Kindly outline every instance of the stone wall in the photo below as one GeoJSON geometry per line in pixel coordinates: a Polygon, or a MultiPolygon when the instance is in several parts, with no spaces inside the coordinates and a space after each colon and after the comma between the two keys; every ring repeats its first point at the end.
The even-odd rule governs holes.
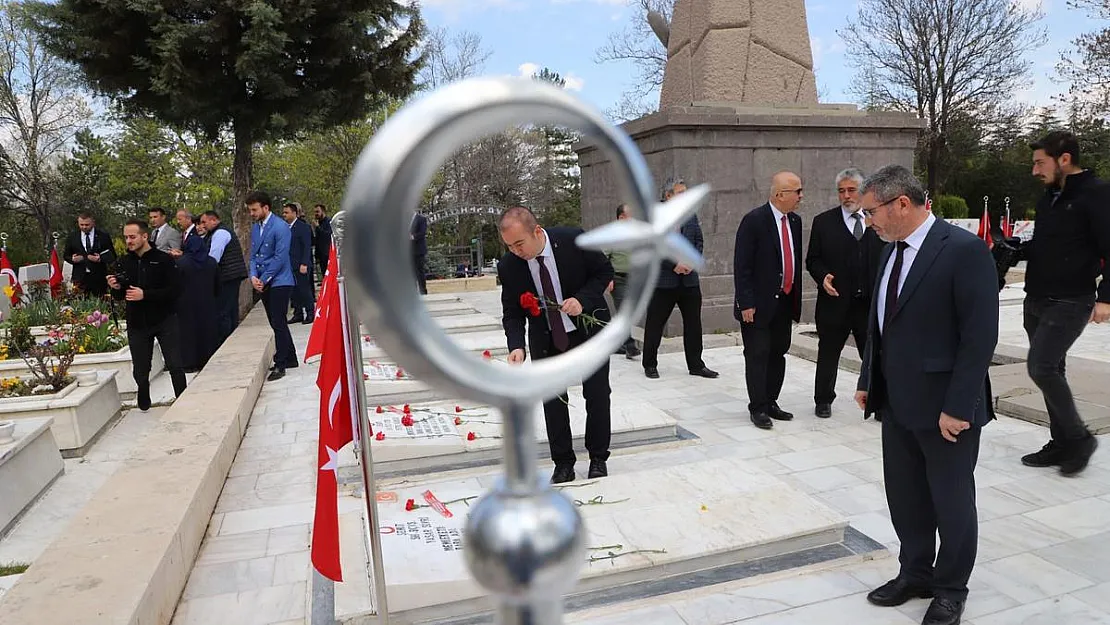
{"type": "MultiPolygon", "coordinates": [[[[703,322],[706,333],[738,327],[732,316],[733,288],[732,267],[736,228],[744,214],[768,201],[772,174],[789,169],[801,175],[806,196],[800,213],[804,224],[803,241],[807,246],[812,215],[837,204],[835,174],[852,165],[868,173],[890,163],[912,166],[919,124],[915,117],[901,114],[864,114],[853,107],[831,106],[804,109],[721,106],[675,107],[625,124],[622,128],[633,138],[644,155],[658,184],[672,177],[685,179],[690,186],[708,182],[713,191],[698,214],[705,237],[706,270],[702,274],[703,322]]],[[[590,229],[612,219],[615,206],[625,199],[617,188],[609,155],[584,142],[576,146],[582,174],[582,210],[584,227],[590,229]]],[[[816,296],[815,285],[807,276],[803,284],[804,319],[811,319],[816,296]]],[[[677,310],[666,333],[673,336],[679,327],[677,310]]]]}

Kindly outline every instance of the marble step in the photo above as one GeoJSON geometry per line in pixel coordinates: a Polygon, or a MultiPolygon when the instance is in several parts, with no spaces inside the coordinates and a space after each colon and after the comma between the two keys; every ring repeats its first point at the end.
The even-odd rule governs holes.
{"type": "Polygon", "coordinates": [[[470,314],[476,314],[479,312],[474,307],[467,303],[462,301],[443,301],[439,302],[432,302],[426,303],[426,307],[431,317],[443,317],[470,314]]]}
{"type": "MultiPolygon", "coordinates": [[[[452,339],[465,350],[479,354],[488,350],[494,357],[502,357],[508,354],[505,335],[504,331],[498,325],[496,329],[481,331],[469,331],[451,335],[452,339]]],[[[390,357],[372,338],[368,338],[364,335],[362,341],[363,361],[379,360],[389,361],[390,357]]]]}
{"type": "MultiPolygon", "coordinates": [[[[373,432],[384,432],[385,439],[374,441],[371,448],[375,472],[382,477],[431,473],[500,463],[502,451],[502,428],[500,411],[487,407],[453,401],[424,403],[409,402],[414,425],[407,427],[402,425],[404,404],[375,404],[368,405],[373,432]],[[376,412],[379,405],[384,412],[376,412]]],[[[681,441],[676,419],[645,401],[626,400],[616,397],[611,406],[611,449],[681,441]]],[[[569,412],[575,450],[582,462],[588,458],[584,441],[586,414],[580,386],[569,390],[569,412]]],[[[341,453],[340,472],[341,481],[357,482],[362,478],[353,448],[341,453]]],[[[548,441],[543,413],[540,409],[534,417],[537,449],[541,458],[549,457],[548,441]]]]}
{"type": "MultiPolygon", "coordinates": [[[[576,482],[558,488],[579,505],[588,533],[585,560],[574,595],[583,595],[692,574],[703,576],[717,570],[757,560],[772,560],[788,554],[838,545],[844,541],[847,522],[841,515],[748,462],[730,458],[701,461],[576,482]]],[[[468,503],[447,503],[448,518],[426,505],[430,497],[444,503],[483,494],[489,479],[473,478],[452,481],[406,482],[384,487],[377,494],[390,623],[432,622],[487,613],[493,605],[482,589],[472,580],[464,562],[462,538],[468,503]],[[405,511],[407,500],[426,507],[405,511]]],[[[346,581],[335,586],[336,620],[347,625],[375,622],[371,585],[368,578],[368,542],[361,512],[349,512],[340,524],[346,581]]]]}

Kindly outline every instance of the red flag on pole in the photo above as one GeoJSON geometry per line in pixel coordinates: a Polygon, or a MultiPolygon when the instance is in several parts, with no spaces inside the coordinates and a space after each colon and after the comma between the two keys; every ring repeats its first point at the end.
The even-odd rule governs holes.
{"type": "Polygon", "coordinates": [[[986,206],[985,206],[981,217],[979,221],[977,236],[985,241],[989,247],[993,247],[993,241],[990,232],[991,225],[989,212],[986,206]]]}
{"type": "Polygon", "coordinates": [[[8,284],[11,288],[10,300],[12,305],[16,305],[20,302],[22,290],[17,275],[13,269],[6,253],[6,248],[0,248],[0,277],[7,276],[8,280],[8,284]]]}
{"type": "Polygon", "coordinates": [[[333,244],[330,248],[328,265],[322,284],[321,294],[317,300],[313,323],[305,352],[305,363],[313,356],[321,354],[324,348],[326,328],[330,312],[329,308],[333,300],[338,304],[339,300],[330,296],[338,290],[338,262],[335,248],[333,244]]]}
{"type": "Polygon", "coordinates": [[[351,413],[351,380],[346,329],[346,317],[336,279],[337,259],[332,247],[327,274],[312,333],[321,332],[323,336],[318,353],[322,354],[317,382],[320,395],[320,420],[317,487],[311,549],[311,560],[315,569],[332,581],[342,581],[340,558],[337,473],[339,451],[353,439],[351,413]]]}
{"type": "Polygon", "coordinates": [[[50,271],[49,284],[52,297],[57,298],[61,295],[62,291],[63,277],[63,273],[58,254],[56,248],[52,248],[50,259],[50,271]]]}

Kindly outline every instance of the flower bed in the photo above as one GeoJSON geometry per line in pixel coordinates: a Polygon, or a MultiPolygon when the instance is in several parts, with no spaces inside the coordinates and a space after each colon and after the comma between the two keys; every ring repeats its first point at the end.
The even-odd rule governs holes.
{"type": "MultiPolygon", "coordinates": [[[[74,375],[84,372],[115,371],[119,394],[123,400],[133,399],[138,391],[132,375],[132,360],[129,347],[124,347],[112,352],[78,354],[74,359],[69,369],[74,375]]],[[[23,360],[18,358],[0,361],[0,377],[22,376],[29,374],[29,368],[23,360]]],[[[152,380],[164,371],[164,363],[160,349],[156,342],[152,359],[150,376],[152,380]]]]}
{"type": "MultiPolygon", "coordinates": [[[[85,385],[74,379],[58,391],[0,398],[0,420],[19,420],[33,418],[54,417],[51,431],[64,457],[81,456],[104,428],[120,411],[120,401],[115,371],[100,371],[85,385]]],[[[40,386],[33,383],[26,383],[30,386],[40,386]]],[[[83,374],[76,375],[85,378],[83,374]]]]}

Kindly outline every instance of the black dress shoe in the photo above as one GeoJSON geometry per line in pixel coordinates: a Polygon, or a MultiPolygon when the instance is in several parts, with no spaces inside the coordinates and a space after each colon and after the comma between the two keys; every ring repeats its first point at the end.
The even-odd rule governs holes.
{"type": "Polygon", "coordinates": [[[660,376],[656,367],[646,367],[644,370],[646,377],[652,379],[658,379],[660,376]]]}
{"type": "Polygon", "coordinates": [[[912,599],[919,598],[931,598],[933,594],[930,588],[920,585],[916,585],[900,578],[896,578],[870,592],[867,596],[867,600],[874,605],[885,607],[893,607],[901,605],[912,599]]]}
{"type": "Polygon", "coordinates": [[[922,621],[922,625],[959,625],[965,606],[964,602],[942,597],[936,597],[931,603],[922,621]]]}
{"type": "Polygon", "coordinates": [[[267,378],[268,381],[273,381],[281,379],[285,376],[285,369],[282,367],[277,367],[272,370],[267,378]]]}
{"type": "Polygon", "coordinates": [[[826,403],[821,404],[817,404],[815,409],[815,413],[818,418],[830,418],[832,414],[831,411],[831,405],[826,403]]]}
{"type": "Polygon", "coordinates": [[[697,376],[712,379],[719,377],[719,373],[708,368],[703,366],[703,367],[697,370],[690,370],[689,374],[693,376],[697,376]]]}
{"type": "Polygon", "coordinates": [[[784,421],[788,421],[794,418],[793,414],[785,411],[780,408],[776,402],[772,402],[768,411],[769,416],[774,419],[784,421]]]}
{"type": "Polygon", "coordinates": [[[624,354],[627,359],[632,360],[641,355],[641,350],[637,347],[633,345],[625,348],[624,354]]]}
{"type": "Polygon", "coordinates": [[[293,317],[287,320],[288,325],[289,324],[301,323],[305,320],[304,319],[303,317],[293,317]]]}
{"type": "Polygon", "coordinates": [[[557,465],[552,475],[551,482],[554,484],[564,483],[573,481],[575,477],[574,469],[573,465],[557,465]]]}
{"type": "Polygon", "coordinates": [[[1086,468],[1092,455],[1098,447],[1098,441],[1094,436],[1088,433],[1086,437],[1077,441],[1064,443],[1064,455],[1060,463],[1059,473],[1063,476],[1073,476],[1078,474],[1086,468]]]}
{"type": "Polygon", "coordinates": [[[588,473],[588,479],[594,479],[608,476],[606,462],[602,460],[592,459],[588,473]]]}
{"type": "Polygon", "coordinates": [[[772,429],[773,423],[769,415],[765,412],[761,411],[752,412],[750,417],[753,424],[758,428],[767,430],[772,429]]]}
{"type": "Polygon", "coordinates": [[[306,318],[303,322],[302,320],[302,324],[307,325],[312,325],[314,320],[311,318],[306,318]]]}

